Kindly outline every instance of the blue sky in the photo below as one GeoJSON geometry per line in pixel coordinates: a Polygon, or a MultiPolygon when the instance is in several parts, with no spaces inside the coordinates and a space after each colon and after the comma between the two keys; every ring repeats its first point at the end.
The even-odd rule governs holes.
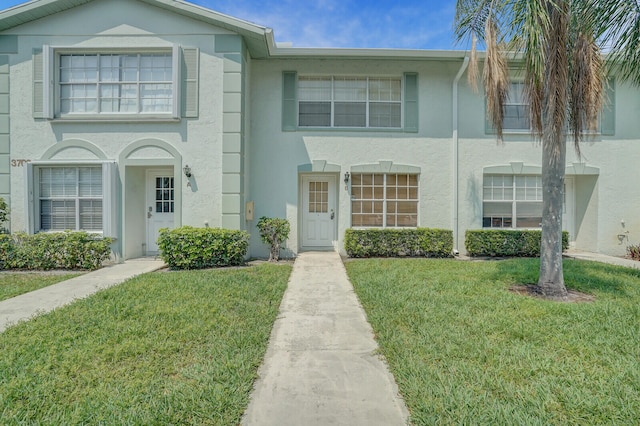
{"type": "MultiPolygon", "coordinates": [[[[452,34],[455,0],[369,0],[318,0],[314,1],[298,0],[191,0],[191,2],[228,15],[274,29],[276,42],[292,42],[294,47],[355,47],[378,48],[430,49],[465,49],[465,45],[456,45],[452,34]]],[[[24,2],[19,0],[0,0],[0,10],[24,2]]]]}

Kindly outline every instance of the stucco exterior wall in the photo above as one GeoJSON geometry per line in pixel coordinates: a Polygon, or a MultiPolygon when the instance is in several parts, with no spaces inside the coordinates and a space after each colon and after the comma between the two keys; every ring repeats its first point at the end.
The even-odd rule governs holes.
{"type": "MultiPolygon", "coordinates": [[[[351,225],[351,186],[342,182],[347,171],[397,168],[419,172],[418,227],[457,229],[456,247],[463,253],[465,230],[482,228],[483,176],[489,170],[540,170],[542,146],[527,134],[506,132],[501,145],[485,127],[484,93],[473,91],[463,75],[458,84],[458,99],[453,99],[454,78],[463,65],[462,54],[404,52],[399,56],[382,51],[348,57],[311,49],[287,54],[268,44],[273,41],[257,27],[248,30],[249,38],[201,19],[177,13],[168,2],[161,7],[132,0],[97,0],[0,32],[0,195],[10,200],[12,231],[29,230],[26,164],[39,161],[106,161],[118,163],[116,194],[119,246],[125,257],[144,255],[146,213],[145,172],[160,166],[171,169],[176,180],[176,226],[185,225],[246,229],[251,235],[250,255],[261,257],[269,254],[254,225],[261,216],[288,218],[292,226],[286,254],[293,256],[302,249],[301,180],[310,173],[330,174],[336,183],[335,249],[343,252],[344,233],[351,225]],[[186,47],[198,49],[198,116],[153,120],[75,120],[34,118],[34,50],[44,47],[100,50],[186,47]],[[415,73],[418,83],[418,130],[302,129],[283,131],[283,72],[304,76],[401,77],[415,73]],[[458,160],[454,155],[454,105],[458,112],[458,160]],[[181,168],[189,164],[194,176],[186,179],[181,168]],[[246,202],[254,202],[253,218],[246,214],[246,202]]],[[[573,242],[576,248],[623,256],[627,245],[640,243],[640,194],[636,166],[640,161],[640,89],[617,81],[610,101],[615,111],[615,133],[608,135],[597,134],[581,145],[581,156],[568,147],[567,175],[573,183],[573,242]]]]}
{"type": "MultiPolygon", "coordinates": [[[[181,167],[187,163],[194,172],[189,184],[180,169],[176,171],[176,189],[181,192],[182,204],[175,207],[181,210],[181,224],[185,225],[222,227],[222,187],[224,115],[224,82],[225,60],[223,55],[215,51],[214,43],[215,37],[232,35],[227,31],[141,3],[122,0],[110,1],[98,0],[87,4],[13,29],[9,32],[18,37],[19,53],[10,56],[12,85],[10,126],[12,160],[38,161],[52,146],[71,140],[82,140],[94,145],[110,160],[118,161],[123,151],[134,142],[142,140],[157,141],[173,146],[181,155],[181,167]],[[44,46],[97,49],[164,47],[170,49],[175,44],[199,49],[199,114],[197,118],[160,121],[75,121],[34,119],[32,115],[32,49],[44,46]]],[[[13,167],[11,171],[12,231],[27,230],[24,167],[13,167]]],[[[144,210],[138,216],[132,215],[135,207],[129,206],[122,215],[131,230],[140,228],[144,210]]],[[[136,153],[134,157],[146,160],[151,167],[155,157],[164,158],[168,153],[160,150],[147,149],[136,153]]],[[[87,159],[93,156],[81,150],[67,150],[56,159],[87,159]]],[[[132,185],[129,200],[145,199],[144,186],[132,185]]],[[[131,170],[130,177],[140,178],[140,171],[131,170]]]]}
{"type": "MultiPolygon", "coordinates": [[[[464,253],[464,236],[466,229],[482,229],[482,189],[484,168],[516,163],[539,168],[541,163],[541,145],[528,134],[506,133],[501,145],[485,128],[484,98],[481,88],[478,94],[470,88],[465,75],[459,82],[459,132],[458,195],[453,194],[452,83],[462,61],[398,61],[290,59],[255,61],[251,92],[252,126],[251,154],[261,160],[252,164],[251,190],[257,217],[264,215],[289,218],[293,229],[287,245],[294,254],[300,249],[300,223],[298,166],[320,160],[340,167],[337,226],[338,238],[337,249],[342,250],[344,231],[351,226],[349,190],[344,188],[341,177],[354,166],[388,161],[420,168],[419,226],[453,229],[453,199],[457,196],[459,206],[457,247],[464,253]],[[285,133],[281,128],[282,76],[283,71],[295,71],[300,75],[319,75],[398,76],[405,72],[417,72],[419,76],[419,101],[420,123],[418,133],[353,131],[332,129],[321,131],[299,130],[285,133]]],[[[640,131],[638,121],[633,118],[639,107],[637,89],[617,82],[613,102],[617,113],[615,136],[596,135],[581,145],[581,155],[577,155],[570,141],[567,154],[568,176],[574,179],[574,246],[619,256],[625,253],[627,243],[640,240],[639,224],[640,196],[638,185],[633,185],[635,172],[628,159],[640,159],[640,131]],[[619,236],[626,235],[621,243],[619,236]]],[[[252,243],[256,255],[264,255],[266,250],[254,236],[252,243]]]]}

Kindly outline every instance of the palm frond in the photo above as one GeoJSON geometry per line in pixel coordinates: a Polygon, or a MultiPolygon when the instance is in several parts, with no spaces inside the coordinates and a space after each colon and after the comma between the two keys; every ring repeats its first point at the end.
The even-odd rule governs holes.
{"type": "Polygon", "coordinates": [[[568,103],[568,81],[569,60],[567,47],[569,40],[568,34],[569,14],[568,1],[559,0],[554,4],[548,2],[550,22],[550,30],[546,36],[546,44],[545,89],[543,109],[543,121],[546,121],[543,131],[543,140],[550,145],[544,149],[549,149],[552,161],[559,161],[563,148],[564,140],[563,136],[566,128],[568,103]]]}
{"type": "Polygon", "coordinates": [[[574,146],[579,157],[580,153],[579,141],[583,138],[585,131],[596,131],[598,124],[598,116],[603,104],[603,95],[604,91],[603,80],[603,62],[600,50],[592,35],[581,33],[576,37],[572,52],[569,102],[570,106],[569,129],[573,132],[574,146]]]}
{"type": "Polygon", "coordinates": [[[500,38],[497,25],[491,17],[486,21],[485,28],[485,41],[487,48],[483,72],[483,82],[486,94],[487,114],[488,118],[495,129],[498,142],[502,142],[503,130],[504,106],[508,96],[509,79],[508,72],[508,65],[504,53],[504,45],[500,42],[500,38]]]}

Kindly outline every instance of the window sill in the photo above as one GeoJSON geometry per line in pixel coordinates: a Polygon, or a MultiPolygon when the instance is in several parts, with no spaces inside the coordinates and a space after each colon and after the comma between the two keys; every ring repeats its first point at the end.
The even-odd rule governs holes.
{"type": "Polygon", "coordinates": [[[145,123],[152,122],[156,123],[160,122],[173,123],[179,123],[182,119],[179,117],[152,115],[123,115],[111,116],[95,115],[77,116],[60,116],[48,120],[54,123],[92,123],[102,123],[106,122],[113,123],[145,123]]]}
{"type": "Polygon", "coordinates": [[[362,133],[366,132],[377,133],[405,133],[410,131],[400,128],[376,128],[337,127],[298,127],[292,131],[301,132],[348,132],[353,133],[357,132],[362,133]]]}

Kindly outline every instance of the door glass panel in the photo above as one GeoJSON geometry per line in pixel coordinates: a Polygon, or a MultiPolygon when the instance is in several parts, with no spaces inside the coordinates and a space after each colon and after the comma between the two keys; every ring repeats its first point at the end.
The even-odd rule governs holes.
{"type": "Polygon", "coordinates": [[[328,213],[328,182],[309,182],[309,202],[308,209],[309,213],[328,213]]]}
{"type": "Polygon", "coordinates": [[[156,177],[155,182],[155,198],[156,213],[174,213],[174,177],[156,177]]]}

